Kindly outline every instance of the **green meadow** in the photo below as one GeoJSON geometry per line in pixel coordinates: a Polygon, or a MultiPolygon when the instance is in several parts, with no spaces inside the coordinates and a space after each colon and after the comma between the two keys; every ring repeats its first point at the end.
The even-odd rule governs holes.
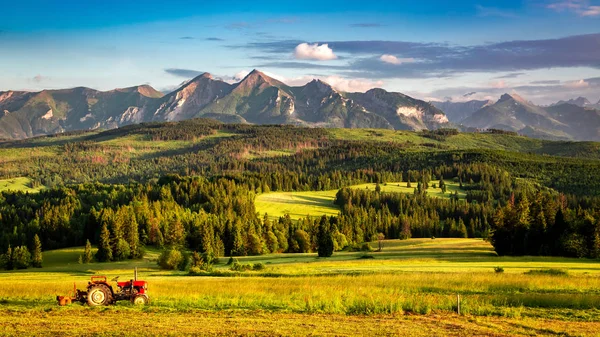
{"type": "Polygon", "coordinates": [[[0,180],[0,192],[5,191],[19,191],[32,193],[36,193],[40,191],[41,187],[32,187],[32,182],[30,178],[22,177],[7,179],[0,180]]]}
{"type": "MultiPolygon", "coordinates": [[[[339,208],[333,203],[338,190],[330,190],[328,191],[286,192],[276,192],[260,194],[255,198],[255,205],[258,212],[262,215],[266,213],[272,219],[276,219],[288,213],[293,220],[305,217],[309,215],[314,217],[323,215],[334,216],[339,213],[339,208]]],[[[447,190],[444,194],[439,187],[434,188],[430,186],[427,190],[427,194],[432,197],[446,198],[450,198],[451,194],[458,193],[459,199],[465,199],[466,193],[459,188],[459,183],[452,180],[445,180],[447,190]]],[[[407,182],[392,182],[380,184],[381,191],[385,193],[405,193],[412,194],[417,185],[415,182],[411,183],[411,187],[407,187],[407,182]]],[[[374,191],[376,188],[376,183],[370,183],[351,186],[349,188],[364,189],[374,191]]],[[[432,183],[438,184],[440,181],[432,181],[432,183]]]]}
{"type": "MultiPolygon", "coordinates": [[[[189,276],[184,271],[160,271],[156,264],[158,251],[150,250],[143,259],[124,262],[80,264],[76,261],[84,249],[80,247],[44,252],[44,268],[0,272],[0,326],[7,335],[32,334],[62,331],[61,335],[75,335],[83,331],[95,331],[99,323],[84,317],[97,317],[102,320],[118,320],[120,316],[133,315],[149,319],[142,325],[156,329],[153,333],[170,335],[169,322],[198,321],[220,327],[231,321],[238,325],[224,330],[232,334],[269,334],[255,325],[269,327],[269,319],[289,322],[288,326],[278,328],[281,334],[302,335],[309,333],[327,334],[328,323],[354,327],[354,331],[344,330],[345,334],[356,335],[377,331],[395,334],[409,327],[419,336],[430,330],[434,335],[452,335],[457,333],[449,326],[434,326],[426,323],[434,319],[462,326],[471,334],[524,335],[594,335],[600,318],[600,263],[596,260],[537,257],[497,257],[489,243],[476,239],[412,239],[383,241],[383,251],[377,251],[378,242],[371,243],[372,252],[337,252],[330,258],[319,258],[314,254],[274,254],[237,259],[242,264],[264,264],[265,268],[259,271],[233,272],[227,264],[227,258],[221,258],[212,272],[202,276],[189,276]],[[91,275],[121,276],[121,280],[131,278],[134,266],[138,268],[140,277],[149,282],[150,305],[144,308],[134,307],[125,301],[109,308],[92,308],[77,303],[67,307],[58,307],[54,297],[71,293],[74,281],[79,288],[84,288],[91,275]],[[27,332],[13,322],[24,322],[25,318],[29,323],[27,332]],[[460,295],[461,313],[457,314],[457,295],[460,295]],[[302,320],[315,321],[307,327],[300,324],[302,320]],[[497,273],[494,267],[502,267],[505,272],[497,273]]],[[[104,334],[143,335],[142,331],[133,330],[123,327],[108,327],[104,334]]]]}

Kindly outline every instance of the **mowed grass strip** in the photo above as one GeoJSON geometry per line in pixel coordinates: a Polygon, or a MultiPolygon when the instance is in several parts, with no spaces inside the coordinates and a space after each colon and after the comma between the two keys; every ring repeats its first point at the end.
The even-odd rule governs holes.
{"type": "MultiPolygon", "coordinates": [[[[294,220],[306,217],[308,215],[315,217],[319,217],[323,215],[332,216],[338,215],[340,208],[333,203],[338,190],[329,190],[327,191],[285,192],[275,192],[259,194],[255,200],[255,205],[256,209],[261,215],[268,214],[271,219],[276,219],[287,214],[294,220]]],[[[460,199],[465,199],[466,193],[460,189],[459,183],[451,180],[445,180],[447,190],[444,194],[439,187],[435,188],[430,186],[427,190],[427,194],[432,197],[446,198],[450,198],[451,194],[457,192],[460,199]]],[[[415,182],[411,183],[411,187],[407,187],[407,182],[392,182],[388,183],[380,184],[381,191],[387,193],[401,193],[412,194],[417,186],[415,182]]],[[[350,188],[375,191],[376,183],[367,183],[358,185],[350,186],[350,188]]],[[[439,184],[439,181],[432,181],[430,185],[439,184]]]]}
{"type": "Polygon", "coordinates": [[[348,316],[342,315],[277,313],[261,311],[188,312],[166,313],[157,313],[150,311],[115,309],[87,309],[70,307],[45,311],[15,312],[0,310],[0,327],[4,336],[145,336],[149,335],[168,336],[200,335],[207,336],[304,336],[308,335],[327,336],[505,336],[595,336],[600,327],[600,322],[566,322],[555,319],[546,319],[460,316],[453,314],[437,314],[425,316],[406,315],[348,316]],[[129,324],[114,324],[121,321],[125,317],[134,317],[136,321],[129,324]]]}

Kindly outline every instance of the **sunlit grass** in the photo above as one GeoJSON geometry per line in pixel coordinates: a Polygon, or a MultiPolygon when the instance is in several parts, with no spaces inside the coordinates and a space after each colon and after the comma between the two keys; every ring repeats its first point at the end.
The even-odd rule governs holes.
{"type": "Polygon", "coordinates": [[[183,271],[162,271],[155,266],[159,250],[151,249],[142,260],[105,263],[77,264],[77,258],[83,251],[83,246],[44,252],[44,268],[4,272],[0,272],[0,326],[7,335],[67,335],[98,334],[131,335],[139,331],[126,328],[127,324],[115,324],[125,317],[134,317],[154,334],[189,334],[212,335],[230,331],[232,335],[257,333],[256,326],[269,326],[268,334],[281,330],[284,335],[305,334],[360,335],[401,334],[414,336],[445,335],[454,333],[458,324],[461,334],[490,335],[562,335],[593,336],[600,327],[600,265],[597,260],[541,257],[498,257],[488,242],[476,239],[413,239],[385,241],[382,252],[337,252],[330,258],[319,258],[314,254],[275,254],[237,258],[244,263],[264,263],[266,267],[263,271],[233,272],[226,264],[227,258],[221,258],[214,271],[204,276],[189,276],[183,271]],[[135,266],[139,272],[139,278],[149,282],[150,305],[140,308],[123,301],[111,307],[93,308],[76,303],[68,307],[57,307],[55,297],[72,294],[74,282],[79,289],[84,289],[92,275],[106,275],[109,280],[116,276],[123,280],[132,279],[135,266]],[[532,272],[551,269],[563,270],[568,274],[532,272]],[[495,273],[494,266],[503,266],[505,273],[495,273]],[[455,314],[460,294],[461,316],[455,314]],[[374,258],[363,259],[364,253],[374,258]]]}
{"type": "Polygon", "coordinates": [[[32,182],[30,178],[22,177],[17,178],[5,179],[0,180],[0,192],[5,191],[19,191],[32,193],[36,193],[40,191],[42,187],[35,187],[37,188],[32,187],[32,182]]]}
{"type": "MultiPolygon", "coordinates": [[[[333,203],[338,190],[330,190],[328,191],[286,192],[276,192],[259,194],[255,200],[255,205],[257,210],[261,215],[268,214],[271,219],[276,219],[288,213],[293,220],[306,217],[308,215],[315,217],[325,215],[330,216],[339,214],[339,208],[333,203]]],[[[451,180],[445,180],[447,188],[446,194],[442,192],[438,185],[440,181],[432,181],[429,188],[427,190],[427,194],[432,197],[446,198],[450,198],[451,194],[457,192],[460,199],[464,199],[467,195],[459,186],[458,182],[451,180]],[[435,182],[437,188],[432,188],[435,182]]],[[[417,185],[414,181],[409,189],[406,182],[389,182],[380,184],[381,191],[387,193],[399,193],[412,194],[417,185]]],[[[375,191],[376,184],[372,183],[349,186],[351,188],[375,191]]]]}

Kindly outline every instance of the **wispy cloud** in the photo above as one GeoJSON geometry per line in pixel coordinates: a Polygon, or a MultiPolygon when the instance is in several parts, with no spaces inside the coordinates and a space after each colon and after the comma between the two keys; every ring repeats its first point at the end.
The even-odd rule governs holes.
{"type": "Polygon", "coordinates": [[[561,83],[561,81],[559,80],[540,80],[538,81],[534,81],[530,82],[530,84],[535,85],[556,85],[561,83]]]}
{"type": "Polygon", "coordinates": [[[224,26],[228,29],[237,30],[242,30],[251,28],[252,26],[250,23],[246,22],[235,22],[224,26]]]}
{"type": "Polygon", "coordinates": [[[40,83],[48,79],[48,77],[43,76],[39,74],[35,76],[31,79],[36,83],[40,83]]]}
{"type": "Polygon", "coordinates": [[[380,57],[380,61],[387,63],[395,65],[399,65],[405,63],[410,63],[415,62],[415,58],[399,58],[393,55],[385,54],[380,57]]]}
{"type": "Polygon", "coordinates": [[[504,75],[495,77],[495,79],[507,79],[516,78],[521,76],[525,74],[526,73],[520,72],[512,72],[514,73],[509,73],[504,75]]]}
{"type": "Polygon", "coordinates": [[[416,96],[423,97],[432,97],[442,101],[442,98],[449,98],[453,101],[463,101],[475,99],[497,99],[501,94],[514,92],[533,101],[538,104],[551,104],[561,100],[567,100],[576,97],[583,96],[595,101],[600,89],[600,78],[593,78],[565,81],[556,80],[536,81],[532,82],[528,85],[520,85],[512,86],[507,84],[503,86],[498,86],[491,82],[489,86],[475,87],[454,87],[438,89],[428,93],[412,93],[416,96]]]}
{"type": "Polygon", "coordinates": [[[497,8],[493,7],[485,7],[480,5],[476,5],[476,7],[477,15],[481,17],[489,17],[512,18],[518,18],[519,16],[514,12],[497,8]]]}
{"type": "MultiPolygon", "coordinates": [[[[584,67],[600,69],[600,34],[588,34],[541,40],[519,40],[476,45],[451,45],[444,43],[424,43],[401,41],[379,41],[375,40],[357,41],[325,41],[320,44],[303,44],[306,51],[305,58],[319,59],[313,53],[317,47],[327,45],[322,58],[332,57],[333,52],[345,54],[346,64],[335,64],[329,69],[336,70],[341,75],[369,78],[412,78],[445,77],[474,72],[508,72],[514,77],[516,73],[538,69],[584,67]],[[382,62],[381,55],[391,55],[399,59],[413,59],[419,62],[402,62],[398,64],[382,62]]],[[[246,48],[258,51],[261,55],[278,56],[283,60],[289,57],[289,52],[300,42],[291,40],[254,42],[232,48],[246,48]]],[[[286,62],[273,62],[273,67],[278,63],[284,68],[289,68],[290,64],[286,62]]],[[[300,68],[296,62],[293,68],[300,68]]],[[[307,64],[307,69],[314,68],[307,64]]]]}
{"type": "Polygon", "coordinates": [[[340,65],[320,64],[307,62],[287,61],[277,61],[273,62],[269,62],[258,64],[253,67],[258,68],[270,68],[293,69],[305,69],[338,70],[347,70],[348,66],[344,65],[340,65]]]}
{"type": "Polygon", "coordinates": [[[583,17],[587,17],[600,16],[600,6],[596,5],[592,5],[588,0],[566,0],[562,1],[554,2],[546,6],[549,9],[553,10],[557,12],[571,12],[583,17]]]}
{"type": "Polygon", "coordinates": [[[214,37],[209,37],[204,39],[207,41],[211,41],[216,42],[225,41],[225,40],[220,38],[214,37]]]}
{"type": "Polygon", "coordinates": [[[276,18],[268,19],[265,21],[266,23],[277,24],[295,24],[299,22],[299,19],[296,17],[283,17],[279,18],[276,18]]]}
{"type": "Polygon", "coordinates": [[[579,14],[582,16],[600,16],[600,6],[590,6],[586,9],[584,10],[579,14]]]}
{"type": "Polygon", "coordinates": [[[370,23],[367,22],[363,23],[354,23],[349,25],[350,27],[359,28],[375,28],[382,27],[385,25],[378,23],[370,23]]]}
{"type": "Polygon", "coordinates": [[[179,38],[182,40],[192,40],[196,38],[189,36],[188,36],[184,36],[179,38]]]}
{"type": "Polygon", "coordinates": [[[164,70],[167,73],[174,76],[184,78],[192,78],[200,75],[204,73],[205,72],[194,70],[189,69],[173,68],[169,68],[164,70]]]}

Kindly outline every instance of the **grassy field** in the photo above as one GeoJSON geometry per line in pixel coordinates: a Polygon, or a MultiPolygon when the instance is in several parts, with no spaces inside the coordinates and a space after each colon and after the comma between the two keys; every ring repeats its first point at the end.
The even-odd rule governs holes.
{"type": "Polygon", "coordinates": [[[35,193],[39,192],[41,188],[33,188],[31,179],[24,177],[17,177],[19,178],[6,179],[0,180],[0,192],[5,191],[21,191],[26,192],[35,193]]]}
{"type": "MultiPolygon", "coordinates": [[[[333,203],[338,190],[331,190],[329,191],[287,192],[280,192],[266,193],[258,195],[255,200],[255,205],[258,212],[262,215],[267,213],[271,219],[276,219],[287,214],[294,220],[308,216],[337,215],[340,209],[333,203]]],[[[465,199],[466,193],[459,188],[459,183],[451,180],[445,180],[447,191],[445,194],[438,188],[431,187],[427,190],[427,194],[432,197],[449,198],[451,193],[458,192],[459,199],[465,199]]],[[[391,182],[380,185],[381,191],[389,193],[404,193],[413,194],[417,184],[412,182],[412,187],[408,188],[406,182],[391,182]]],[[[351,188],[362,189],[375,190],[377,184],[371,183],[351,186],[351,188]]]]}
{"type": "Polygon", "coordinates": [[[112,263],[77,264],[77,258],[83,251],[82,247],[45,252],[44,268],[0,273],[0,327],[5,335],[82,335],[142,335],[151,330],[153,334],[288,335],[435,335],[596,335],[600,324],[600,263],[596,260],[536,257],[497,257],[488,242],[475,239],[412,239],[386,241],[382,252],[336,252],[332,258],[319,258],[314,254],[279,254],[238,258],[241,263],[262,263],[267,267],[263,271],[232,272],[223,257],[212,274],[205,276],[188,276],[182,271],[160,271],[156,266],[157,250],[151,250],[143,260],[112,263]],[[70,293],[74,281],[82,289],[91,275],[99,274],[126,279],[131,277],[133,267],[139,267],[140,277],[148,281],[151,304],[143,309],[121,302],[110,308],[91,308],[77,304],[67,307],[57,307],[54,296],[70,293]],[[126,316],[135,316],[140,323],[139,329],[113,323],[126,316]],[[461,315],[456,314],[457,293],[461,295],[461,315]],[[530,273],[553,268],[563,273],[530,273]],[[505,268],[504,274],[493,271],[496,266],[505,268]]]}
{"type": "Polygon", "coordinates": [[[291,218],[295,220],[309,215],[314,216],[329,215],[337,215],[339,211],[338,207],[333,204],[337,190],[329,191],[292,192],[278,192],[261,194],[256,197],[255,202],[256,210],[262,215],[266,213],[274,220],[288,213],[291,218]]]}

